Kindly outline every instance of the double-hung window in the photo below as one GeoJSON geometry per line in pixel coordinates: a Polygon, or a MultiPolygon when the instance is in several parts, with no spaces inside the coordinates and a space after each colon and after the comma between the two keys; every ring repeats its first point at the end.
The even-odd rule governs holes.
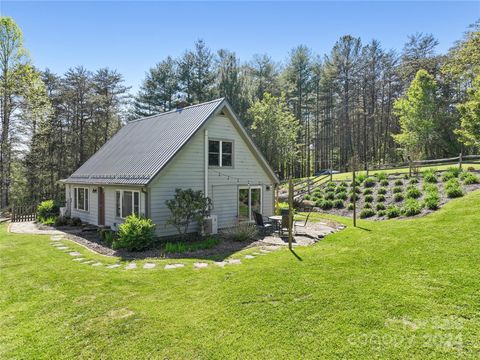
{"type": "Polygon", "coordinates": [[[88,211],[89,199],[88,188],[74,188],[74,209],[79,210],[88,211]]]}
{"type": "Polygon", "coordinates": [[[208,149],[209,150],[208,159],[209,166],[228,167],[233,167],[233,141],[215,140],[209,140],[209,144],[208,149]]]}
{"type": "Polygon", "coordinates": [[[125,218],[132,214],[139,215],[140,203],[140,193],[137,191],[117,190],[115,194],[116,204],[116,216],[120,218],[125,218]]]}

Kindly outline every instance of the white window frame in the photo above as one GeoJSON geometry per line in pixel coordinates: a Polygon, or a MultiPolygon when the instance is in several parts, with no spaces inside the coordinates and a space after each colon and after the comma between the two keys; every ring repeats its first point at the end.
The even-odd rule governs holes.
{"type": "Polygon", "coordinates": [[[136,190],[132,190],[126,189],[127,190],[116,189],[115,192],[115,216],[116,218],[125,219],[129,214],[125,216],[125,214],[123,214],[123,206],[124,192],[131,192],[132,194],[132,214],[134,214],[135,205],[135,193],[139,194],[138,195],[138,211],[137,215],[139,216],[141,212],[141,196],[140,191],[136,190]],[[117,192],[121,193],[120,194],[120,199],[119,197],[120,203],[120,209],[119,207],[120,214],[117,213],[118,206],[117,201],[117,192]]]}
{"type": "Polygon", "coordinates": [[[89,212],[89,203],[90,199],[89,192],[89,188],[87,187],[75,187],[73,188],[74,192],[74,209],[78,211],[89,212]],[[79,190],[83,190],[84,194],[83,209],[79,207],[79,195],[78,197],[79,190]]]}
{"type": "Polygon", "coordinates": [[[233,168],[234,166],[234,140],[209,138],[208,141],[208,156],[207,163],[208,161],[208,166],[212,168],[220,168],[218,167],[233,168]],[[219,164],[217,165],[210,165],[209,159],[210,157],[210,141],[214,141],[219,143],[219,164]],[[222,163],[223,159],[223,148],[222,144],[225,143],[231,143],[231,165],[222,166],[224,165],[222,163]]]}
{"type": "Polygon", "coordinates": [[[248,189],[249,190],[248,197],[249,201],[248,203],[249,213],[249,217],[248,222],[253,222],[251,203],[251,190],[254,189],[260,189],[260,213],[264,214],[263,213],[263,187],[261,186],[241,186],[237,187],[237,218],[240,219],[240,208],[239,195],[239,191],[242,190],[248,189]]]}

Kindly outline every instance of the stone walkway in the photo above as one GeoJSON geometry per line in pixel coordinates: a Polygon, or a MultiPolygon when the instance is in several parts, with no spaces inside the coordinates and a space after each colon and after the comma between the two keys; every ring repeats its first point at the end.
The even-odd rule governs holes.
{"type": "Polygon", "coordinates": [[[14,222],[9,224],[8,231],[12,233],[25,234],[29,234],[50,235],[64,235],[65,233],[61,231],[57,230],[43,230],[38,228],[36,224],[32,221],[28,221],[30,222],[14,222]]]}
{"type": "MultiPolygon", "coordinates": [[[[122,267],[123,263],[104,264],[100,261],[97,261],[85,258],[81,253],[70,248],[64,244],[63,240],[67,240],[60,234],[56,233],[51,236],[51,244],[57,249],[68,254],[72,257],[72,260],[80,264],[88,265],[94,267],[102,267],[108,269],[114,269],[122,267]]],[[[251,260],[256,258],[256,257],[265,255],[281,248],[280,246],[270,246],[267,248],[262,248],[257,251],[247,254],[242,255],[241,258],[230,258],[223,261],[211,262],[193,262],[193,269],[202,269],[207,268],[213,265],[223,268],[226,266],[237,265],[241,265],[243,260],[251,260]]],[[[187,265],[184,263],[169,263],[164,266],[165,270],[183,268],[187,265]]],[[[123,270],[129,270],[138,269],[137,263],[135,261],[131,261],[124,266],[123,270]]],[[[144,269],[155,269],[158,263],[151,262],[145,262],[142,267],[144,269]]]]}

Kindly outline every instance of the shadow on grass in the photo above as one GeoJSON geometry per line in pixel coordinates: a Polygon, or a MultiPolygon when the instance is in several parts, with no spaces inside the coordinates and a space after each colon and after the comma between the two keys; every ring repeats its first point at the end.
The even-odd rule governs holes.
{"type": "Polygon", "coordinates": [[[355,228],[365,231],[371,232],[373,230],[359,226],[356,226],[355,228]]]}
{"type": "Polygon", "coordinates": [[[294,249],[290,249],[290,251],[295,257],[296,258],[298,259],[296,260],[303,261],[303,259],[296,253],[294,249]]]}

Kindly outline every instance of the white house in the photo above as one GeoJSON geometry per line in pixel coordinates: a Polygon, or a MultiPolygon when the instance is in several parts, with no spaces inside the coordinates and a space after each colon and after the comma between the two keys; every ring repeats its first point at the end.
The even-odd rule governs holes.
{"type": "Polygon", "coordinates": [[[129,122],[96,153],[67,179],[63,180],[66,187],[67,212],[87,223],[115,228],[132,212],[151,218],[157,226],[157,235],[162,236],[175,234],[175,229],[164,224],[170,213],[164,202],[173,197],[176,188],[202,190],[213,202],[212,214],[217,216],[219,229],[229,227],[244,221],[251,221],[253,209],[268,217],[274,213],[274,189],[278,179],[245,130],[225,99],[224,98],[167,112],[129,122]]]}

